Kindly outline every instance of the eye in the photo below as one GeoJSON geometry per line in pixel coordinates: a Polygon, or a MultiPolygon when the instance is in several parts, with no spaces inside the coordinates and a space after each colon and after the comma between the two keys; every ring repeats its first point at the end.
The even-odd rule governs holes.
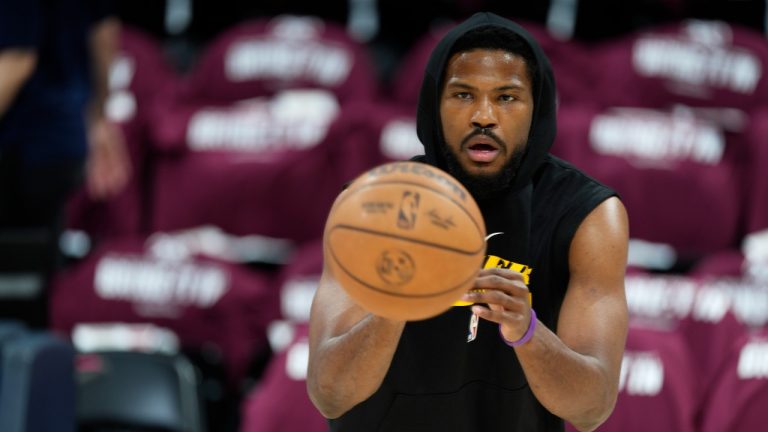
{"type": "Polygon", "coordinates": [[[455,98],[464,100],[468,100],[472,98],[472,95],[468,92],[457,92],[453,94],[455,98]]]}
{"type": "Polygon", "coordinates": [[[511,102],[516,100],[516,98],[514,95],[508,94],[503,94],[499,96],[499,100],[503,102],[511,102]]]}

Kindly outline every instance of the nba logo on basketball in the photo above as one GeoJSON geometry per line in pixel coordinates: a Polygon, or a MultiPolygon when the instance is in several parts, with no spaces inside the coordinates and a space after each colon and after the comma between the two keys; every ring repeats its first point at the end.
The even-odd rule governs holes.
{"type": "Polygon", "coordinates": [[[419,193],[408,191],[404,191],[402,197],[398,214],[397,225],[399,228],[409,230],[414,228],[420,199],[419,193]]]}

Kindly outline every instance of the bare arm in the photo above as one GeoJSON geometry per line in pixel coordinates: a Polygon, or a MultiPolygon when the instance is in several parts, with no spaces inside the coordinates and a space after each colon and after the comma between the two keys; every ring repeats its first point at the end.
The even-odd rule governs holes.
{"type": "Polygon", "coordinates": [[[0,118],[2,118],[14,100],[17,94],[27,80],[32,75],[37,63],[37,52],[33,49],[20,49],[5,49],[0,51],[0,118]]]}
{"type": "Polygon", "coordinates": [[[322,414],[328,418],[337,418],[359,403],[371,396],[380,386],[387,372],[406,322],[396,322],[368,313],[353,302],[326,268],[322,276],[318,290],[313,301],[310,317],[309,342],[309,360],[307,386],[310,398],[322,414]]]}
{"type": "MultiPolygon", "coordinates": [[[[539,401],[552,413],[568,421],[580,430],[593,430],[609,416],[615,406],[622,357],[626,339],[628,318],[624,287],[624,278],[628,238],[628,224],[625,210],[619,199],[611,198],[600,205],[586,218],[576,232],[569,253],[569,264],[571,277],[559,318],[557,335],[538,322],[533,338],[529,342],[514,348],[533,392],[539,401]]],[[[472,307],[481,317],[502,324],[502,332],[508,340],[519,340],[530,324],[530,310],[527,299],[528,292],[519,275],[509,271],[494,270],[482,272],[476,286],[488,289],[485,293],[468,295],[466,299],[480,303],[489,303],[490,309],[477,305],[472,307]]]]}
{"type": "Polygon", "coordinates": [[[91,197],[97,199],[107,199],[122,191],[131,176],[131,167],[122,132],[119,127],[107,118],[105,108],[109,93],[109,75],[111,66],[118,49],[120,29],[120,22],[115,18],[106,18],[95,25],[90,34],[90,46],[92,69],[92,90],[87,113],[89,149],[87,168],[87,187],[91,197]]]}
{"type": "Polygon", "coordinates": [[[109,17],[102,20],[95,24],[90,33],[89,41],[91,57],[92,80],[91,89],[91,98],[89,102],[89,117],[94,118],[99,118],[104,115],[106,102],[109,95],[109,76],[111,65],[118,51],[120,30],[120,22],[118,19],[109,17]]]}

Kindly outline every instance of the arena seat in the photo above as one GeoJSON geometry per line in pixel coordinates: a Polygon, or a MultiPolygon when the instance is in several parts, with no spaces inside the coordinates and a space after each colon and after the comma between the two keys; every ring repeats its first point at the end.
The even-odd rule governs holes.
{"type": "Polygon", "coordinates": [[[746,111],[750,111],[763,104],[768,96],[768,81],[764,75],[768,67],[768,47],[763,34],[747,27],[714,20],[695,20],[691,19],[648,27],[625,36],[608,40],[595,47],[593,54],[598,73],[598,86],[593,89],[593,99],[601,100],[605,106],[634,106],[664,108],[677,104],[699,107],[728,107],[746,111]]]}
{"type": "Polygon", "coordinates": [[[236,385],[247,375],[251,360],[269,350],[266,330],[268,323],[277,318],[279,313],[279,291],[274,285],[272,272],[250,268],[228,259],[187,251],[183,241],[156,242],[140,237],[127,237],[103,242],[83,260],[71,266],[57,276],[51,295],[51,326],[58,332],[71,336],[78,325],[96,325],[116,323],[131,324],[151,323],[170,330],[178,337],[182,350],[211,352],[226,373],[225,385],[236,385]]]}
{"type": "Polygon", "coordinates": [[[625,282],[631,326],[651,327],[677,334],[681,339],[693,363],[689,366],[690,372],[694,377],[694,392],[691,396],[695,409],[695,416],[697,423],[702,415],[702,405],[722,364],[726,361],[727,347],[751,328],[758,328],[765,325],[768,318],[768,292],[740,278],[703,276],[656,274],[647,273],[629,275],[625,282]]]}
{"type": "Polygon", "coordinates": [[[178,126],[184,138],[172,145],[183,147],[176,155],[166,149],[158,151],[152,202],[152,231],[173,231],[205,225],[214,225],[233,235],[258,235],[294,241],[298,243],[319,237],[328,211],[343,182],[342,177],[349,163],[338,144],[347,132],[340,108],[329,94],[312,90],[290,90],[269,99],[255,99],[224,108],[198,106],[188,122],[178,126]]]}
{"type": "Polygon", "coordinates": [[[11,340],[21,335],[28,330],[27,329],[26,325],[20,321],[3,319],[4,320],[0,320],[0,350],[5,341],[11,340]]]}
{"type": "MultiPolygon", "coordinates": [[[[305,243],[293,253],[290,260],[281,268],[277,277],[277,285],[280,286],[281,306],[280,319],[290,323],[308,323],[310,307],[315,294],[323,268],[323,239],[318,239],[312,242],[305,243]]],[[[273,350],[278,347],[273,346],[273,350]]]]}
{"type": "MultiPolygon", "coordinates": [[[[585,104],[560,107],[558,136],[551,152],[582,169],[589,175],[615,189],[620,195],[627,209],[632,228],[632,239],[656,246],[643,258],[633,264],[658,270],[684,272],[702,258],[716,252],[738,248],[743,228],[744,206],[742,191],[745,173],[743,167],[749,152],[742,135],[726,130],[720,125],[684,108],[669,110],[641,108],[606,108],[585,104]],[[664,267],[651,268],[659,256],[658,248],[666,248],[671,255],[664,267]]],[[[630,258],[636,251],[630,246],[630,258]]]]}
{"type": "Polygon", "coordinates": [[[768,333],[765,327],[754,332],[739,337],[726,350],[728,354],[727,360],[720,369],[717,378],[708,392],[709,397],[702,408],[703,415],[699,430],[706,432],[761,430],[765,425],[765,407],[768,402],[768,333]]]}
{"type": "Polygon", "coordinates": [[[77,419],[79,430],[85,432],[136,431],[147,430],[169,432],[202,432],[206,430],[204,424],[205,417],[200,390],[201,381],[193,364],[182,355],[175,355],[127,351],[107,351],[78,354],[77,374],[78,380],[77,419]]]}
{"type": "Polygon", "coordinates": [[[366,48],[349,34],[343,25],[312,16],[279,15],[274,17],[252,19],[225,30],[207,45],[186,81],[180,97],[185,100],[212,103],[225,103],[261,96],[270,96],[287,89],[323,89],[335,95],[342,104],[355,100],[369,100],[379,91],[375,67],[366,48]]]}
{"type": "Polygon", "coordinates": [[[274,356],[263,378],[243,401],[241,410],[243,414],[240,432],[260,432],[264,431],[277,432],[324,432],[328,430],[328,423],[311,402],[306,389],[306,372],[308,360],[307,324],[296,324],[293,341],[282,351],[274,356]]]}
{"type": "Polygon", "coordinates": [[[349,162],[345,181],[350,181],[364,171],[377,165],[394,161],[408,160],[414,156],[424,153],[424,148],[417,136],[415,110],[405,105],[394,103],[368,103],[356,105],[345,118],[345,123],[349,125],[348,130],[340,143],[341,151],[349,162]]]}
{"type": "Polygon", "coordinates": [[[11,324],[5,326],[5,336],[0,343],[0,355],[2,362],[0,373],[0,430],[7,432],[76,432],[76,387],[74,369],[74,350],[71,344],[55,334],[44,331],[22,331],[18,326],[11,324]]]}
{"type": "Polygon", "coordinates": [[[226,30],[206,47],[194,69],[174,96],[158,106],[159,110],[152,127],[156,173],[153,185],[152,231],[171,231],[210,223],[234,235],[255,234],[301,242],[320,237],[326,214],[343,182],[339,177],[347,160],[335,144],[346,131],[346,124],[340,120],[349,105],[371,99],[378,90],[376,71],[362,44],[353,39],[337,24],[306,16],[279,16],[274,18],[252,20],[226,30]]]}
{"type": "MultiPolygon", "coordinates": [[[[612,414],[597,430],[601,432],[643,432],[647,431],[670,432],[695,432],[694,424],[695,402],[695,377],[691,372],[692,359],[679,333],[657,328],[630,326],[622,367],[618,399],[612,414]]],[[[575,431],[572,425],[567,424],[566,430],[575,431]]]]}
{"type": "Polygon", "coordinates": [[[768,199],[768,178],[765,174],[768,169],[768,107],[753,113],[751,125],[747,138],[750,145],[751,156],[747,167],[749,174],[743,190],[747,204],[744,241],[741,246],[741,251],[744,256],[744,276],[767,283],[768,279],[768,199]]]}

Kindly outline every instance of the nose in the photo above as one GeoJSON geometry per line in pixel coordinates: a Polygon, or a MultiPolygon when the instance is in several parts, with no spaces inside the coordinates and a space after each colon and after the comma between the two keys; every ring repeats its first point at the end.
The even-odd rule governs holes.
{"type": "Polygon", "coordinates": [[[487,98],[481,98],[478,102],[472,116],[471,121],[473,127],[493,129],[497,126],[497,119],[495,109],[491,101],[487,98]]]}

